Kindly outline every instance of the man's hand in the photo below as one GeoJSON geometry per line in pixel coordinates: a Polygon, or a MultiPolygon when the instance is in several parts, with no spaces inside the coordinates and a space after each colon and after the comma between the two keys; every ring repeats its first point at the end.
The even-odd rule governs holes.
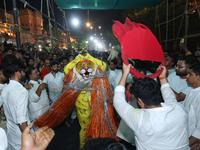
{"type": "Polygon", "coordinates": [[[125,87],[127,77],[130,71],[131,64],[127,65],[126,66],[123,62],[123,74],[121,79],[118,85],[121,85],[125,87]]]}
{"type": "Polygon", "coordinates": [[[47,88],[47,84],[45,83],[43,83],[39,85],[41,86],[37,87],[41,89],[47,88]]]}
{"type": "Polygon", "coordinates": [[[52,129],[47,127],[48,126],[44,127],[43,127],[36,131],[32,133],[30,133],[30,129],[31,130],[33,126],[33,122],[31,125],[26,127],[26,128],[22,134],[22,146],[21,150],[45,150],[50,142],[53,138],[55,134],[55,133],[52,129]]]}
{"type": "Polygon", "coordinates": [[[127,65],[123,63],[123,74],[129,76],[127,75],[131,72],[130,71],[131,64],[127,65]]]}
{"type": "Polygon", "coordinates": [[[30,90],[33,86],[33,84],[29,83],[30,84],[26,84],[24,87],[28,90],[30,90]]]}
{"type": "Polygon", "coordinates": [[[161,85],[167,83],[168,83],[167,78],[167,70],[165,66],[161,66],[161,65],[156,69],[158,70],[162,68],[163,68],[163,70],[161,74],[159,75],[160,83],[161,85]]]}
{"type": "Polygon", "coordinates": [[[163,68],[163,70],[159,76],[159,77],[163,77],[167,75],[167,70],[165,66],[160,65],[157,69],[157,70],[161,70],[159,69],[163,68]]]}

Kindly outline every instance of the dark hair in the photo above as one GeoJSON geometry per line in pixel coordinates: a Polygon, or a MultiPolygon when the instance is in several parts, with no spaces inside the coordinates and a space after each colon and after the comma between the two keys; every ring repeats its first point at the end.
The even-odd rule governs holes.
{"type": "Polygon", "coordinates": [[[191,56],[187,56],[185,61],[185,65],[186,64],[190,67],[194,65],[198,62],[197,60],[194,56],[190,55],[191,56]]]}
{"type": "Polygon", "coordinates": [[[114,59],[109,62],[113,62],[116,66],[117,64],[117,60],[115,59],[114,59]]]}
{"type": "Polygon", "coordinates": [[[178,60],[182,60],[185,61],[187,57],[188,56],[183,55],[185,56],[180,56],[179,55],[178,60]]]}
{"type": "Polygon", "coordinates": [[[8,78],[8,79],[14,76],[15,72],[21,71],[22,69],[17,65],[10,65],[6,67],[5,66],[3,72],[6,78],[8,78]]]}
{"type": "Polygon", "coordinates": [[[127,150],[125,146],[121,143],[119,142],[114,139],[108,138],[93,138],[95,139],[91,139],[85,143],[83,150],[127,150]]]}
{"type": "Polygon", "coordinates": [[[59,64],[58,61],[55,61],[51,62],[51,68],[52,66],[57,64],[58,65],[59,64]]]}
{"type": "Polygon", "coordinates": [[[18,64],[18,60],[16,56],[12,54],[9,54],[5,56],[2,58],[2,66],[5,67],[9,66],[10,65],[17,65],[18,64]]]}
{"type": "Polygon", "coordinates": [[[134,82],[133,86],[130,89],[130,93],[132,93],[136,98],[140,98],[144,103],[145,104],[149,106],[154,105],[159,105],[162,100],[162,99],[158,84],[157,85],[156,81],[150,78],[142,78],[138,79],[135,79],[134,82]]]}
{"type": "Polygon", "coordinates": [[[144,73],[145,76],[147,72],[147,69],[145,68],[139,67],[135,67],[135,69],[139,72],[143,71],[144,73]]]}
{"type": "Polygon", "coordinates": [[[200,74],[200,63],[197,63],[195,64],[188,69],[192,69],[192,71],[196,74],[194,75],[199,76],[200,74]]]}
{"type": "Polygon", "coordinates": [[[178,56],[176,54],[168,53],[168,56],[171,57],[174,64],[173,66],[176,65],[178,56]]]}

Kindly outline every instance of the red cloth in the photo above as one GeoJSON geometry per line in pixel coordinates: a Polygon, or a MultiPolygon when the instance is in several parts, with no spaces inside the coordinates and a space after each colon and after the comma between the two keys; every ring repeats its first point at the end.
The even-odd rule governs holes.
{"type": "MultiPolygon", "coordinates": [[[[162,62],[162,65],[166,65],[165,64],[164,54],[160,44],[159,43],[154,35],[149,28],[142,24],[131,22],[127,17],[126,20],[125,24],[123,24],[118,21],[114,21],[114,24],[112,28],[113,29],[113,33],[118,39],[121,44],[122,56],[122,58],[125,64],[129,63],[127,59],[133,59],[144,60],[149,61],[162,62]]],[[[135,74],[136,78],[138,74],[138,71],[136,76],[135,74]]],[[[141,77],[144,76],[145,75],[141,75],[141,77]]]]}
{"type": "Polygon", "coordinates": [[[46,75],[51,72],[51,69],[50,69],[46,67],[44,67],[41,71],[41,75],[42,81],[44,79],[45,75],[46,75]]]}

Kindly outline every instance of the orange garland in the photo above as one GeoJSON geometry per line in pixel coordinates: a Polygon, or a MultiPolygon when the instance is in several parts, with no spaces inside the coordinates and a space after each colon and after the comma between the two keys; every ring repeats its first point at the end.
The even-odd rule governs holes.
{"type": "MultiPolygon", "coordinates": [[[[78,95],[79,95],[79,91],[76,89],[70,89],[66,91],[65,91],[61,96],[54,104],[54,105],[49,108],[42,116],[37,119],[34,123],[37,127],[40,127],[47,126],[52,128],[57,126],[61,124],[66,118],[70,113],[74,107],[75,101],[78,95]]],[[[65,77],[63,86],[66,86],[72,80],[73,70],[73,68],[65,77]]]]}
{"type": "MultiPolygon", "coordinates": [[[[94,88],[91,92],[91,107],[92,105],[91,116],[90,121],[87,128],[86,135],[85,137],[88,139],[92,138],[103,137],[115,138],[115,139],[119,140],[119,138],[117,138],[116,133],[118,128],[119,122],[116,118],[116,114],[112,103],[113,93],[109,84],[108,85],[109,82],[107,77],[99,77],[101,78],[97,78],[93,79],[92,84],[92,88],[94,88]],[[106,97],[107,105],[106,111],[107,109],[108,113],[105,113],[105,107],[103,99],[106,97]],[[103,89],[106,94],[106,95],[104,95],[103,91],[103,89]],[[102,89],[97,91],[98,90],[93,90],[96,89],[102,89]],[[103,82],[103,86],[105,87],[102,87],[102,81],[103,82]],[[105,115],[108,114],[108,116],[105,115]]],[[[61,124],[70,113],[74,107],[74,106],[76,99],[80,92],[76,89],[70,89],[66,91],[65,91],[60,98],[56,101],[52,107],[48,109],[45,113],[34,122],[35,125],[39,127],[47,126],[52,128],[57,126],[61,124]]],[[[73,73],[73,69],[70,70],[70,71],[65,77],[63,86],[67,86],[72,80],[73,73]]],[[[98,66],[98,71],[102,72],[100,68],[98,66]]]]}

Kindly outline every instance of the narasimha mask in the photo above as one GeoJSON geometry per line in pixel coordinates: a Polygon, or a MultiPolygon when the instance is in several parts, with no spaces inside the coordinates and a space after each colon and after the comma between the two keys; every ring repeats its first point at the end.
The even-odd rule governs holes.
{"type": "MultiPolygon", "coordinates": [[[[123,24],[118,21],[114,21],[114,24],[112,28],[113,29],[113,33],[118,39],[121,45],[121,56],[125,64],[129,64],[128,59],[142,60],[147,61],[160,62],[164,67],[165,63],[164,54],[160,44],[159,43],[149,28],[142,24],[132,22],[127,18],[126,17],[126,22],[123,24]]],[[[151,75],[146,76],[139,73],[136,69],[132,68],[131,68],[130,72],[137,78],[145,78],[143,77],[155,78],[160,75],[163,69],[158,70],[157,72],[151,75]]]]}

